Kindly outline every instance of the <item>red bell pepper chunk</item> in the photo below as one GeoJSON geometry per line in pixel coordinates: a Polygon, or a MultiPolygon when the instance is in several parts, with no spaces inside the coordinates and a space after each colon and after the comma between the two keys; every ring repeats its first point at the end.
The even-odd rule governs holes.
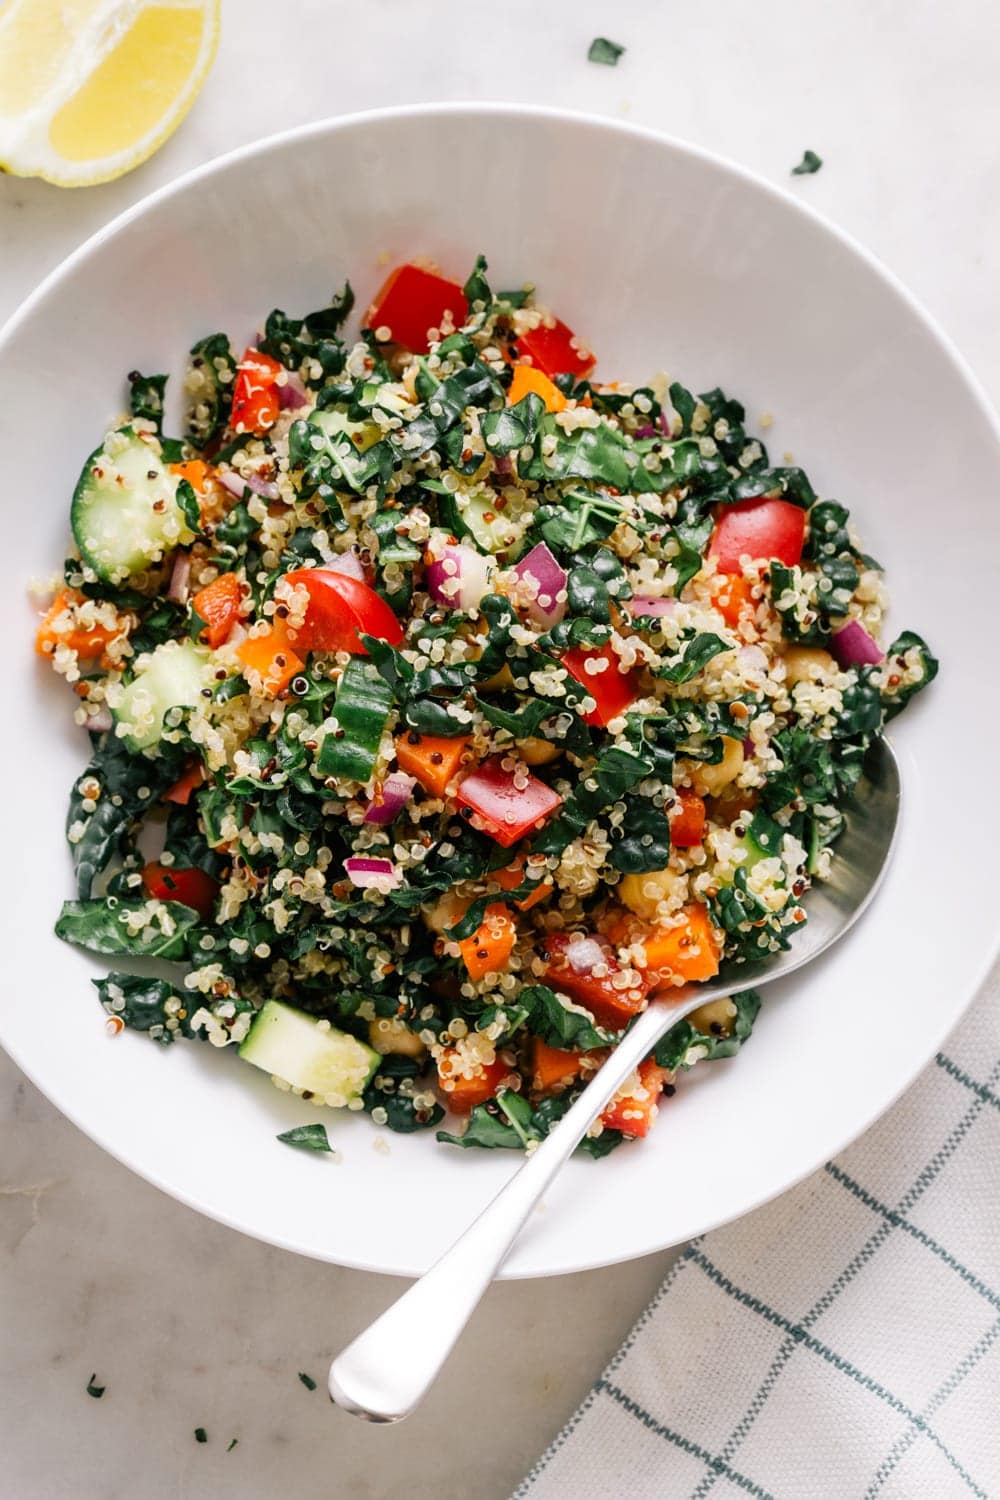
{"type": "Polygon", "coordinates": [[[222,574],[195,594],[192,600],[193,611],[205,622],[206,628],[202,633],[211,649],[221,645],[227,638],[238,617],[241,599],[239,580],[233,572],[222,574]]]}
{"type": "Polygon", "coordinates": [[[612,720],[622,714],[640,694],[635,673],[621,671],[619,659],[609,644],[599,649],[574,648],[564,653],[561,663],[575,680],[585,687],[589,695],[595,699],[596,708],[583,715],[585,722],[593,726],[604,727],[612,720]],[[593,661],[607,662],[606,667],[595,673],[588,672],[587,664],[593,661]]]}
{"type": "Polygon", "coordinates": [[[193,761],[180,777],[168,790],[163,793],[163,800],[182,806],[188,805],[192,794],[201,785],[205,778],[203,766],[200,761],[193,761]]]}
{"type": "Polygon", "coordinates": [[[632,1137],[644,1137],[649,1131],[657,1116],[658,1104],[664,1085],[670,1078],[669,1070],[658,1066],[652,1058],[647,1058],[638,1067],[638,1087],[636,1093],[620,1095],[613,1099],[601,1115],[601,1120],[606,1129],[614,1129],[632,1137]]]}
{"type": "Polygon", "coordinates": [[[545,982],[589,1010],[599,1024],[613,1030],[622,1029],[644,1007],[649,981],[640,970],[623,970],[617,961],[613,949],[606,939],[566,933],[550,933],[545,938],[546,969],[543,977],[545,982]],[[622,982],[621,975],[627,972],[630,977],[627,983],[622,982]]]}
{"type": "Polygon", "coordinates": [[[304,625],[289,630],[289,639],[296,651],[344,651],[358,655],[368,655],[359,637],[359,631],[398,647],[403,641],[404,633],[399,621],[389,605],[367,584],[350,576],[323,569],[304,569],[285,574],[285,581],[294,588],[304,588],[310,594],[304,625]]]}
{"type": "Polygon", "coordinates": [[[455,328],[462,325],[467,317],[468,305],[461,286],[412,264],[404,264],[393,271],[383,285],[367,312],[363,325],[375,331],[389,330],[385,340],[400,344],[415,353],[427,353],[430,346],[428,335],[431,329],[440,330],[448,313],[455,328]]]}
{"type": "Polygon", "coordinates": [[[178,868],[154,862],[146,865],[142,873],[142,881],[148,896],[167,902],[181,903],[195,910],[206,920],[211,916],[218,892],[218,882],[198,867],[178,868]]]}
{"type": "Polygon", "coordinates": [[[529,358],[533,366],[551,378],[564,373],[570,373],[577,377],[586,376],[596,363],[596,357],[586,349],[567,326],[557,319],[552,327],[540,326],[518,337],[518,348],[521,355],[529,358]]]}
{"type": "Polygon", "coordinates": [[[460,783],[456,800],[475,814],[485,831],[502,847],[509,847],[536,828],[562,804],[563,799],[550,787],[520,764],[514,769],[504,769],[505,756],[494,756],[484,762],[460,783]]]}
{"type": "Polygon", "coordinates": [[[722,573],[742,573],[740,558],[745,555],[764,561],[775,559],[789,567],[796,565],[801,559],[805,535],[806,515],[802,508],[790,502],[774,498],[744,500],[723,509],[715,528],[708,550],[722,573]]]}
{"type": "Polygon", "coordinates": [[[234,433],[262,434],[273,426],[280,412],[280,400],[274,384],[284,368],[278,361],[254,348],[248,348],[238,366],[233,388],[231,424],[234,433]]]}
{"type": "Polygon", "coordinates": [[[453,1051],[447,1051],[438,1059],[438,1076],[439,1086],[449,1108],[455,1113],[467,1114],[476,1106],[495,1096],[502,1083],[511,1076],[511,1069],[498,1058],[491,1064],[482,1066],[469,1077],[453,1070],[453,1051]]]}
{"type": "Polygon", "coordinates": [[[706,823],[706,812],[704,800],[694,792],[686,788],[680,788],[677,793],[677,799],[668,813],[671,843],[678,848],[696,847],[703,842],[706,823]]]}

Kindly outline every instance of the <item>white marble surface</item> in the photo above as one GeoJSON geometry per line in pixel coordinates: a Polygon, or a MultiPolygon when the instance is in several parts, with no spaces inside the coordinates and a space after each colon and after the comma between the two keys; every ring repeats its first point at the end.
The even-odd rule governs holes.
{"type": "MultiPolygon", "coordinates": [[[[295,1492],[356,1500],[502,1500],[582,1395],[659,1280],[671,1254],[553,1282],[496,1286],[425,1409],[400,1429],[368,1429],[331,1411],[321,1388],[310,1394],[295,1377],[303,1369],[322,1382],[327,1357],[396,1293],[399,1283],[310,1263],[239,1237],[171,1202],[99,1152],[0,1058],[0,1444],[3,1496],[24,1500],[261,1500],[295,1492]],[[108,1389],[100,1402],[84,1392],[92,1369],[108,1389]]],[[[17,179],[0,179],[0,322],[48,269],[111,216],[188,167],[260,134],[325,115],[391,103],[450,98],[506,98],[582,108],[654,126],[730,156],[804,197],[879,254],[928,306],[970,359],[994,400],[1000,398],[1000,91],[1000,12],[987,0],[843,0],[836,6],[792,0],[719,0],[709,9],[641,0],[626,3],[448,0],[223,0],[223,36],[209,84],[180,132],[150,163],[117,183],[69,194],[17,179]],[[629,47],[617,70],[588,65],[585,49],[598,32],[629,47]],[[787,176],[807,145],[826,158],[816,177],[787,176]]],[[[932,412],[914,412],[914,433],[930,424],[932,412]]]]}

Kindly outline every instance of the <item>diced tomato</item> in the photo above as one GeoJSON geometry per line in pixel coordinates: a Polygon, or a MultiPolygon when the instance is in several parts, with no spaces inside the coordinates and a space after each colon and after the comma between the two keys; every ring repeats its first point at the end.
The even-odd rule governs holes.
{"type": "Polygon", "coordinates": [[[181,776],[163,795],[163,800],[182,806],[188,805],[192,794],[202,783],[204,779],[204,772],[202,764],[194,760],[181,776]]]}
{"type": "Polygon", "coordinates": [[[740,624],[745,612],[754,610],[756,603],[753,597],[753,585],[741,572],[725,574],[717,580],[713,595],[713,605],[732,629],[736,629],[740,624]]]}
{"type": "Polygon", "coordinates": [[[574,648],[564,653],[560,661],[573,678],[583,686],[596,703],[595,709],[583,715],[586,723],[602,728],[623,713],[639,695],[638,683],[634,672],[622,672],[619,659],[609,644],[599,649],[574,648]],[[595,673],[587,672],[587,664],[593,661],[607,662],[606,667],[595,673]]]}
{"type": "Polygon", "coordinates": [[[685,787],[677,790],[677,799],[668,813],[671,841],[674,846],[680,848],[696,847],[703,842],[706,822],[706,810],[704,800],[694,792],[685,787]]]}
{"type": "Polygon", "coordinates": [[[605,1128],[614,1129],[632,1137],[643,1137],[647,1135],[657,1115],[658,1103],[665,1083],[669,1081],[670,1075],[669,1071],[657,1065],[652,1058],[647,1058],[638,1067],[638,1085],[633,1085],[635,1092],[616,1096],[600,1116],[605,1128]]]}
{"type": "Polygon", "coordinates": [[[566,398],[548,376],[535,367],[523,364],[519,364],[514,367],[513,378],[507,394],[508,404],[515,405],[531,392],[542,398],[547,412],[555,413],[563,410],[567,404],[566,398]]]}
{"type": "Polygon", "coordinates": [[[456,1059],[458,1055],[456,1049],[447,1049],[437,1061],[439,1086],[448,1106],[454,1113],[467,1114],[476,1106],[495,1096],[501,1086],[511,1075],[511,1069],[498,1058],[493,1063],[480,1067],[470,1078],[456,1071],[456,1059]]]}
{"type": "Polygon", "coordinates": [[[582,1057],[580,1053],[552,1047],[537,1036],[532,1038],[531,1053],[532,1087],[540,1093],[549,1094],[577,1077],[582,1069],[582,1057]]]}
{"type": "Polygon", "coordinates": [[[448,738],[424,735],[414,731],[407,731],[396,738],[396,758],[401,770],[413,776],[434,797],[444,797],[449,784],[459,769],[466,750],[471,742],[468,737],[448,738]]]}
{"type": "Polygon", "coordinates": [[[440,330],[448,313],[455,328],[464,324],[469,308],[461,286],[412,264],[403,264],[391,273],[375,298],[364,318],[363,325],[375,331],[388,330],[388,341],[395,342],[418,354],[427,353],[430,347],[428,335],[431,329],[440,330]]]}
{"type": "Polygon", "coordinates": [[[211,916],[218,892],[218,882],[198,867],[178,868],[154,862],[145,866],[142,873],[143,886],[149,896],[167,902],[179,902],[195,910],[206,920],[211,916]]]}
{"type": "Polygon", "coordinates": [[[499,902],[490,904],[486,909],[483,921],[472,936],[459,942],[460,952],[470,978],[474,981],[482,980],[488,973],[501,971],[505,968],[515,945],[517,933],[515,924],[504,904],[499,902]]]}
{"type": "Polygon", "coordinates": [[[541,326],[519,336],[518,347],[521,354],[528,357],[535,368],[552,378],[559,374],[568,373],[581,377],[586,375],[596,364],[596,357],[583,347],[569,328],[557,319],[552,327],[541,326]]]}
{"type": "MultiPolygon", "coordinates": [[[[492,871],[491,878],[505,891],[512,890],[524,882],[524,859],[521,855],[503,869],[492,871]]],[[[514,903],[518,910],[527,911],[551,894],[555,888],[550,880],[540,880],[530,894],[514,903]]]]}
{"type": "Polygon", "coordinates": [[[806,513],[799,505],[777,498],[755,498],[724,507],[714,529],[709,550],[721,572],[737,574],[743,572],[740,559],[744,556],[765,561],[776,559],[791,568],[801,560],[805,535],[806,513]]]}
{"type": "Polygon", "coordinates": [[[613,1030],[622,1029],[644,1006],[648,985],[647,977],[637,970],[624,971],[618,963],[611,945],[604,938],[565,933],[551,933],[546,936],[544,948],[547,965],[543,978],[545,982],[586,1008],[599,1024],[613,1030]],[[625,984],[620,977],[627,972],[630,977],[625,984]],[[607,971],[598,975],[593,971],[597,968],[607,971]]]}
{"type": "Polygon", "coordinates": [[[76,622],[74,611],[76,606],[84,602],[84,597],[72,590],[64,589],[57,596],[41,621],[36,636],[36,650],[39,655],[50,657],[61,644],[76,652],[80,660],[89,660],[100,656],[110,642],[121,631],[98,623],[86,628],[76,622]]]}
{"type": "Polygon", "coordinates": [[[250,433],[259,435],[272,428],[280,412],[280,399],[275,384],[284,367],[276,360],[252,347],[246,350],[238,366],[233,388],[231,427],[236,434],[250,433]]]}
{"type": "Polygon", "coordinates": [[[293,632],[291,638],[297,651],[345,651],[353,654],[368,655],[358,636],[360,631],[395,646],[401,645],[404,637],[403,629],[389,605],[367,584],[355,578],[329,570],[318,568],[298,570],[285,575],[285,582],[296,588],[304,588],[310,596],[304,624],[293,632]]]}
{"type": "Polygon", "coordinates": [[[192,607],[199,618],[205,621],[206,629],[202,632],[210,648],[214,649],[222,644],[227,638],[238,617],[241,599],[240,583],[235,573],[227,572],[220,575],[193,596],[192,607]]]}
{"type": "Polygon", "coordinates": [[[460,783],[456,800],[475,814],[484,830],[502,846],[509,847],[535,829],[561,805],[563,800],[552,788],[521,765],[515,770],[505,770],[503,763],[505,756],[494,756],[484,762],[460,783]]]}

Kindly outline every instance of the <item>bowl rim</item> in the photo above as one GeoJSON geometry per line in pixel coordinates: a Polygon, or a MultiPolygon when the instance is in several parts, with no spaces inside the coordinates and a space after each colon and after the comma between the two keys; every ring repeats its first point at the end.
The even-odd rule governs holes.
{"type": "MultiPolygon", "coordinates": [[[[424,117],[502,119],[513,116],[574,127],[585,127],[666,148],[735,177],[751,188],[805,217],[868,267],[890,292],[902,301],[948,359],[1000,448],[1000,417],[978,376],[952,338],[898,276],[858,239],[790,191],[725,156],[658,129],[616,119],[597,112],[498,100],[455,100],[386,106],[326,117],[278,131],[208,159],[141,197],[91,234],[44,277],[0,327],[0,362],[9,344],[54,289],[68,279],[107,244],[152,209],[238,163],[318,137],[362,129],[370,125],[424,117]]],[[[110,1144],[48,1093],[45,1084],[5,1040],[0,1029],[0,1044],[16,1065],[63,1116],[117,1161],[171,1198],[217,1222],[272,1246],[353,1269],[386,1275],[417,1276],[419,1271],[375,1264],[365,1259],[322,1256],[291,1243],[278,1232],[265,1234],[192,1194],[179,1189],[132,1159],[126,1147],[110,1144]]],[[[859,1123],[855,1122],[814,1163],[791,1180],[759,1193],[736,1217],[741,1218],[793,1188],[862,1135],[891,1108],[920,1075],[916,1071],[859,1123]]],[[[497,1279],[517,1280],[569,1274],[615,1265],[669,1248],[670,1240],[610,1255],[586,1256],[542,1272],[501,1267],[497,1279]]],[[[986,950],[960,1014],[949,1018],[928,1039],[924,1067],[967,1011],[1000,953],[1000,930],[986,950]]],[[[701,1235],[735,1219],[724,1211],[703,1226],[701,1235]]]]}

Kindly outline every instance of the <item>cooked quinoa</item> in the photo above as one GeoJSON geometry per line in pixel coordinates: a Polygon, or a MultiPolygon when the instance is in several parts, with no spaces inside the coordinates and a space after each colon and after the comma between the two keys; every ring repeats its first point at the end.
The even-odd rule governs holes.
{"type": "MultiPolygon", "coordinates": [[[[184,379],[186,437],[164,436],[165,376],[130,375],[131,407],[87,458],[71,506],[75,548],[39,627],[38,649],[71,686],[92,753],[73,790],[66,829],[79,889],[56,923],[59,935],[99,955],[153,955],[178,965],[174,981],[115,971],[96,983],[110,1033],[141,1029],[162,1045],[193,1036],[240,1056],[316,1106],[367,1111],[379,1127],[412,1132],[464,1114],[465,1129],[437,1136],[462,1145],[528,1147],[545,1134],[652,996],[786,948],[806,918],[809,883],[826,875],[868,744],[938,668],[923,640],[909,632],[881,647],[885,589],[842,504],[818,498],[801,468],[773,465],[739,404],[717,389],[697,396],[660,374],[641,387],[594,378],[595,355],[527,289],[494,294],[481,258],[463,288],[426,266],[402,266],[381,289],[353,345],[342,336],[354,302],[348,285],[328,307],[299,319],[275,310],[241,358],[221,332],[196,343],[184,379]]],[[[583,1145],[594,1156],[648,1130],[680,1069],[737,1051],[750,1033],[760,1000],[740,990],[679,1022],[606,1110],[583,1145]]]]}

